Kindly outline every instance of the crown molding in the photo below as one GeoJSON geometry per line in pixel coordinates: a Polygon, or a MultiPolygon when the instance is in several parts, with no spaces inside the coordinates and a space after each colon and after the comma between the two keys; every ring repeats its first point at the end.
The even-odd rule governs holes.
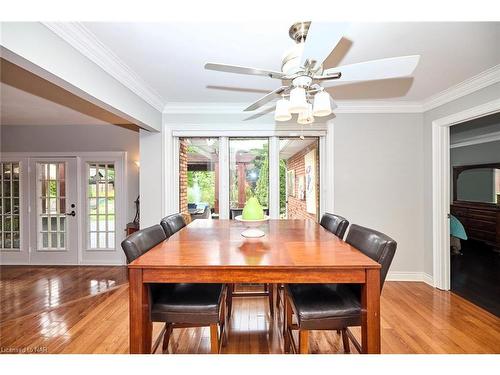
{"type": "Polygon", "coordinates": [[[500,141],[500,131],[498,132],[494,132],[492,133],[475,136],[470,137],[454,142],[450,144],[450,148],[456,148],[485,143],[491,142],[500,141]]]}
{"type": "Polygon", "coordinates": [[[500,64],[499,64],[483,72],[445,90],[426,99],[422,103],[423,112],[425,112],[433,109],[472,93],[491,85],[500,82],[500,64]]]}
{"type": "Polygon", "coordinates": [[[165,106],[166,100],[153,89],[136,73],[129,67],[115,54],[107,47],[91,32],[81,22],[41,22],[49,29],[68,43],[86,57],[96,64],[113,77],[149,104],[154,108],[161,112],[165,106]]]}
{"type": "Polygon", "coordinates": [[[422,113],[422,107],[421,103],[413,101],[382,101],[375,100],[371,101],[334,101],[337,106],[333,111],[335,114],[350,113],[361,113],[359,114],[368,113],[422,113]]]}
{"type": "MultiPolygon", "coordinates": [[[[422,107],[419,102],[397,101],[335,101],[337,108],[332,112],[337,113],[422,113],[422,107]]],[[[248,103],[219,103],[197,102],[170,102],[164,108],[163,113],[168,114],[241,114],[246,113],[242,110],[248,106],[248,103]]],[[[272,108],[272,106],[264,106],[261,110],[265,112],[268,109],[272,108]]],[[[248,112],[250,115],[252,112],[248,112]]]]}

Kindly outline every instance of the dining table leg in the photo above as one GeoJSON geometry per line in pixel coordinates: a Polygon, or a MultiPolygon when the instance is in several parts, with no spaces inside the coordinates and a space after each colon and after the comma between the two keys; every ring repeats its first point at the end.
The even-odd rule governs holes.
{"type": "Polygon", "coordinates": [[[366,280],[362,288],[362,307],[363,311],[362,316],[362,347],[363,353],[370,354],[381,354],[380,307],[380,269],[366,269],[366,280]]]}
{"type": "Polygon", "coordinates": [[[129,317],[130,321],[129,325],[130,329],[130,335],[129,350],[131,354],[151,354],[152,326],[149,314],[149,290],[146,284],[143,283],[143,273],[141,268],[129,268],[129,317]]]}

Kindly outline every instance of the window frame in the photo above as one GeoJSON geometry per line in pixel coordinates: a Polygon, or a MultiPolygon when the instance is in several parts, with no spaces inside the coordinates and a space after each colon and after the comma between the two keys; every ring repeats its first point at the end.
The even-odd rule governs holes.
{"type": "Polygon", "coordinates": [[[21,252],[22,246],[22,240],[24,229],[22,226],[23,216],[23,208],[22,204],[24,199],[22,188],[23,169],[21,161],[15,160],[2,160],[0,162],[0,174],[1,172],[0,181],[0,199],[2,199],[0,210],[0,214],[1,218],[0,223],[0,236],[2,236],[0,243],[0,252],[14,252],[18,253],[21,252]],[[18,185],[18,195],[17,197],[13,195],[13,184],[14,180],[12,177],[8,180],[10,183],[10,195],[6,198],[10,198],[10,214],[6,215],[4,212],[5,207],[3,201],[6,197],[3,192],[3,185],[4,181],[3,174],[3,170],[4,164],[11,164],[11,175],[13,175],[13,165],[18,163],[19,169],[19,177],[17,181],[18,185]],[[4,247],[5,242],[2,234],[5,232],[11,234],[11,246],[8,248],[4,247]],[[5,216],[9,216],[11,220],[11,227],[9,231],[4,231],[3,229],[5,216]],[[19,247],[14,247],[14,238],[13,233],[19,232],[19,247]],[[18,216],[18,231],[13,231],[13,217],[18,216]],[[19,212],[14,215],[14,209],[13,200],[17,198],[19,201],[18,206],[19,212]]]}
{"type": "MultiPolygon", "coordinates": [[[[116,171],[116,163],[113,161],[109,162],[97,161],[84,161],[85,180],[85,191],[83,196],[85,208],[84,207],[85,215],[82,227],[82,232],[84,247],[85,251],[115,251],[117,240],[117,222],[116,218],[117,194],[116,171]],[[109,165],[113,165],[113,168],[115,176],[113,180],[114,186],[114,193],[113,197],[114,203],[114,210],[113,214],[114,218],[114,231],[108,231],[108,221],[107,219],[109,215],[107,201],[106,205],[105,215],[99,214],[99,199],[105,199],[106,201],[111,197],[108,194],[108,187],[106,186],[106,192],[105,196],[101,197],[96,186],[96,197],[90,197],[89,190],[90,185],[89,182],[91,165],[95,166],[98,171],[103,164],[105,169],[105,176],[106,178],[109,165]],[[103,248],[99,247],[99,236],[101,233],[105,233],[106,243],[107,247],[103,248]],[[96,215],[91,215],[90,213],[90,199],[96,199],[96,215]],[[106,218],[104,231],[99,230],[99,216],[105,216],[106,218]],[[92,231],[89,216],[96,216],[96,230],[92,231]],[[91,233],[96,233],[96,241],[97,247],[91,247],[91,233]],[[115,246],[111,247],[109,245],[109,234],[114,233],[114,238],[115,246]]],[[[107,185],[109,184],[109,180],[105,179],[107,185]]]]}

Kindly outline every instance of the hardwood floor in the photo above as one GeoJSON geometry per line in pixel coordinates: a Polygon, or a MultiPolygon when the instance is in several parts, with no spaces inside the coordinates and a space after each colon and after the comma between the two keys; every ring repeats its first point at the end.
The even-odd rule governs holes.
{"type": "MultiPolygon", "coordinates": [[[[128,289],[125,267],[23,267],[1,266],[0,271],[0,353],[35,350],[50,353],[128,353],[128,289]]],[[[437,290],[423,283],[403,282],[386,282],[381,300],[382,353],[500,353],[500,319],[454,294],[437,290]]],[[[235,298],[233,306],[234,310],[229,327],[229,341],[222,353],[282,353],[281,319],[269,320],[267,297],[235,298]]],[[[210,353],[209,332],[208,328],[175,329],[169,347],[171,353],[210,353]]],[[[343,353],[341,336],[333,332],[313,331],[310,336],[310,352],[315,353],[343,353]]],[[[154,323],[153,339],[160,331],[163,325],[154,323]]],[[[354,334],[359,338],[359,329],[353,329],[354,334]]]]}
{"type": "Polygon", "coordinates": [[[459,295],[499,317],[500,317],[500,253],[494,251],[493,247],[479,241],[472,240],[462,241],[462,255],[451,255],[451,290],[455,293],[459,295]]]}

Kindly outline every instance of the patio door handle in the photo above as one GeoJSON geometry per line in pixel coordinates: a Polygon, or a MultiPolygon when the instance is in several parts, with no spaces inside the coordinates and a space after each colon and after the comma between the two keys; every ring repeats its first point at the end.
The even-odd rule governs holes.
{"type": "Polygon", "coordinates": [[[74,216],[72,217],[76,216],[76,213],[73,209],[70,213],[66,213],[67,216],[74,216]]]}

